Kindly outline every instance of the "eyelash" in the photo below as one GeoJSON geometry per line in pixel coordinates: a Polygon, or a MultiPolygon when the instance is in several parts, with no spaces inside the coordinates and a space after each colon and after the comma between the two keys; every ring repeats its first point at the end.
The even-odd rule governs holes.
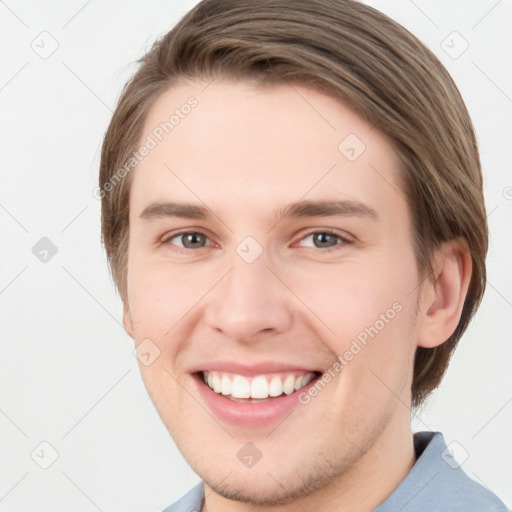
{"type": "MultiPolygon", "coordinates": [[[[339,249],[340,246],[354,243],[353,241],[342,235],[334,231],[326,229],[328,230],[320,230],[312,231],[304,235],[300,240],[301,242],[312,235],[321,234],[325,234],[333,236],[339,239],[339,243],[332,247],[323,248],[319,247],[310,247],[308,248],[321,250],[323,252],[330,252],[339,249]]],[[[177,251],[189,251],[198,250],[189,248],[176,246],[170,243],[170,240],[185,235],[192,234],[204,236],[208,240],[208,236],[200,231],[182,231],[180,232],[171,234],[164,239],[161,243],[172,245],[177,251]]],[[[197,248],[200,249],[206,248],[206,246],[197,248]]]]}

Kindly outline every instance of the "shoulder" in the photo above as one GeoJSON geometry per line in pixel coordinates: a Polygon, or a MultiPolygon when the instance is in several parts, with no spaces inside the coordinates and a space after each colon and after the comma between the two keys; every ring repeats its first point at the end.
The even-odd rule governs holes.
{"type": "Polygon", "coordinates": [[[440,505],[442,504],[446,512],[459,511],[463,509],[467,512],[509,512],[507,507],[498,497],[485,487],[478,482],[469,477],[460,466],[455,469],[449,468],[450,472],[439,472],[433,481],[433,491],[436,495],[435,500],[440,505]]]}
{"type": "Polygon", "coordinates": [[[417,453],[417,461],[407,476],[395,490],[374,512],[389,512],[397,510],[404,512],[421,512],[425,511],[448,512],[454,512],[464,510],[464,512],[510,512],[504,503],[494,494],[482,485],[469,477],[454,458],[445,442],[443,435],[439,432],[420,432],[414,435],[415,448],[417,453]]]}
{"type": "Polygon", "coordinates": [[[204,488],[202,482],[194,487],[178,501],[173,504],[161,512],[201,512],[202,507],[204,498],[204,488]]]}

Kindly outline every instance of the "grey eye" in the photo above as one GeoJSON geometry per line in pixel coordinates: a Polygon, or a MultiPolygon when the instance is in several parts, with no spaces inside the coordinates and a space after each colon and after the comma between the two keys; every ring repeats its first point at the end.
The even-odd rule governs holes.
{"type": "Polygon", "coordinates": [[[204,247],[206,244],[207,237],[200,233],[190,232],[188,233],[182,233],[171,238],[168,241],[173,244],[183,248],[192,249],[204,247]],[[178,240],[178,242],[173,242],[174,240],[178,240]]]}
{"type": "Polygon", "coordinates": [[[335,247],[342,238],[338,235],[333,233],[325,232],[315,232],[308,235],[302,239],[301,245],[312,246],[309,244],[303,244],[307,239],[311,239],[315,248],[328,248],[335,247]]]}

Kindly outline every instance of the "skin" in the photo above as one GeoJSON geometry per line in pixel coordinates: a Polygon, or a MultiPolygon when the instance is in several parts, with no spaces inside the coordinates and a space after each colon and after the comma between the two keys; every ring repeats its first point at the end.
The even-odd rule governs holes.
{"type": "Polygon", "coordinates": [[[158,98],[145,119],[141,141],[192,95],[199,103],[142,161],[133,172],[130,200],[130,237],[124,326],[136,344],[149,337],[161,354],[150,366],[140,365],[142,376],[157,410],[184,457],[205,483],[205,511],[370,510],[382,502],[401,482],[415,462],[410,419],[413,357],[417,346],[432,347],[446,341],[457,325],[469,281],[472,264],[462,241],[443,244],[435,255],[436,279],[424,280],[416,264],[412,243],[411,218],[398,178],[399,163],[389,138],[338,101],[306,86],[282,84],[264,87],[218,79],[209,85],[200,81],[180,82],[158,98]],[[372,325],[397,301],[403,308],[308,405],[299,405],[280,425],[244,427],[224,423],[212,416],[198,392],[189,369],[209,360],[257,362],[274,361],[327,371],[363,329],[372,325]],[[378,216],[344,215],[282,219],[277,210],[301,199],[358,201],[373,209],[378,216]],[[174,201],[205,205],[213,212],[210,220],[167,217],[140,219],[141,212],[154,201],[174,201]],[[355,134],[367,147],[352,163],[337,148],[348,134],[355,134]],[[250,265],[235,250],[246,236],[253,236],[264,252],[250,265]],[[235,455],[249,441],[263,454],[261,460],[249,469],[235,455]],[[183,247],[184,239],[175,234],[183,229],[204,234],[192,249],[183,247]],[[333,247],[328,252],[311,233],[335,230],[333,247]]]}

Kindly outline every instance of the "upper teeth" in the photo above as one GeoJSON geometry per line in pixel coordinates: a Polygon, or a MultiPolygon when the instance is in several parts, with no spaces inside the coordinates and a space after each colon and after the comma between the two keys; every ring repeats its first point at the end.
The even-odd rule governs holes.
{"type": "Polygon", "coordinates": [[[214,392],[224,395],[229,395],[234,398],[243,398],[264,399],[269,397],[276,397],[284,394],[288,395],[305,386],[315,377],[315,373],[294,373],[263,375],[256,376],[250,378],[240,375],[214,371],[204,371],[203,376],[204,381],[214,392]]]}

